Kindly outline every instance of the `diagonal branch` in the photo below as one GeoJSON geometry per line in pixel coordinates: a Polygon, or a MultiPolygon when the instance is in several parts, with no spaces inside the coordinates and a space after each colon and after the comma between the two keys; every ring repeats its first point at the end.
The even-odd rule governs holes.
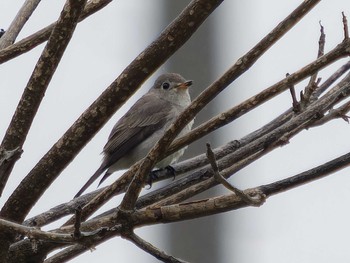
{"type": "Polygon", "coordinates": [[[36,8],[40,2],[42,0],[26,0],[9,27],[0,39],[0,50],[1,50],[9,46],[15,42],[15,40],[25,24],[36,8]]]}
{"type": "Polygon", "coordinates": [[[137,246],[143,250],[147,252],[156,258],[164,262],[171,263],[187,263],[184,261],[176,258],[167,254],[159,249],[148,242],[144,240],[133,232],[123,236],[128,240],[129,240],[137,246]]]}
{"type": "MultiPolygon", "coordinates": [[[[47,40],[52,32],[57,22],[54,22],[48,26],[29,36],[21,40],[16,43],[11,45],[4,49],[0,50],[0,64],[1,64],[23,54],[29,51],[47,40]]],[[[90,0],[86,5],[84,10],[79,19],[79,22],[98,11],[110,3],[113,0],[90,0]]]]}

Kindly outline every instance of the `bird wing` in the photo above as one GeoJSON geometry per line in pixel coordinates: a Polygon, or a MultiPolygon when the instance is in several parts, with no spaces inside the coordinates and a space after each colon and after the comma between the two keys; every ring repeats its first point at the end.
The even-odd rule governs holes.
{"type": "MultiPolygon", "coordinates": [[[[81,195],[105,170],[110,166],[116,162],[128,152],[165,125],[169,119],[173,117],[171,113],[171,105],[167,102],[161,99],[155,102],[149,100],[148,95],[150,94],[146,94],[137,101],[130,109],[116,124],[112,130],[107,142],[103,150],[105,157],[101,165],[74,197],[76,198],[81,195]],[[140,116],[145,116],[141,118],[140,116]]],[[[110,175],[106,174],[102,179],[100,183],[110,175]]]]}
{"type": "Polygon", "coordinates": [[[108,140],[103,150],[106,156],[103,165],[106,169],[107,168],[116,162],[128,152],[138,145],[155,132],[163,127],[171,117],[171,105],[167,102],[161,99],[155,101],[148,98],[149,94],[147,94],[139,99],[131,108],[116,124],[112,130],[108,140]]]}

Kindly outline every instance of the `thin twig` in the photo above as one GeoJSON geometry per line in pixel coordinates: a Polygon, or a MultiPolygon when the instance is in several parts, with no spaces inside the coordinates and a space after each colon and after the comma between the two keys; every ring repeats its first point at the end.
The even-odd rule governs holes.
{"type": "MultiPolygon", "coordinates": [[[[290,85],[289,88],[291,94],[292,100],[292,104],[293,112],[297,113],[300,112],[301,108],[300,110],[300,104],[297,99],[296,96],[295,87],[294,85],[290,85]]],[[[287,73],[286,76],[287,77],[291,74],[287,73]]]]}
{"type": "MultiPolygon", "coordinates": [[[[304,93],[302,93],[300,104],[302,109],[304,108],[314,100],[318,97],[314,97],[315,92],[318,88],[318,85],[321,79],[317,80],[318,71],[317,71],[311,75],[308,85],[304,88],[304,93]]],[[[324,55],[325,39],[324,27],[322,26],[321,22],[319,22],[320,26],[320,35],[318,43],[318,51],[317,58],[319,58],[324,55]]]]}
{"type": "Polygon", "coordinates": [[[325,116],[313,123],[311,127],[314,127],[323,125],[328,122],[337,118],[340,118],[349,123],[349,119],[350,117],[346,115],[350,110],[350,101],[349,101],[336,109],[331,109],[328,114],[325,115],[325,116]]]}
{"type": "Polygon", "coordinates": [[[349,30],[348,25],[347,18],[344,13],[343,11],[342,13],[343,23],[344,39],[345,40],[349,39],[349,30]]]}
{"type": "Polygon", "coordinates": [[[71,235],[69,234],[56,233],[43,231],[35,227],[30,227],[24,226],[20,224],[12,222],[2,219],[0,219],[0,228],[2,233],[5,233],[13,235],[19,234],[27,237],[31,239],[35,239],[38,240],[56,242],[65,244],[68,243],[73,243],[74,241],[71,235]]]}
{"type": "Polygon", "coordinates": [[[214,177],[220,183],[229,190],[236,194],[239,197],[245,202],[249,205],[258,206],[259,206],[264,202],[264,198],[252,198],[241,190],[232,185],[221,175],[213,152],[209,143],[206,144],[207,150],[206,154],[213,171],[214,177]]]}
{"type": "Polygon", "coordinates": [[[77,207],[75,213],[75,219],[74,228],[73,237],[75,238],[79,238],[81,235],[80,229],[81,223],[81,215],[82,209],[81,207],[77,207]]]}
{"type": "Polygon", "coordinates": [[[169,263],[186,263],[186,261],[181,260],[167,254],[159,249],[148,242],[141,238],[133,232],[131,232],[126,235],[122,236],[133,243],[140,248],[153,256],[159,260],[169,263]]]}
{"type": "Polygon", "coordinates": [[[15,40],[25,24],[36,8],[40,2],[42,0],[26,0],[19,11],[18,12],[15,18],[12,22],[9,27],[4,34],[0,39],[0,50],[1,50],[9,46],[15,42],[15,40]]]}
{"type": "Polygon", "coordinates": [[[317,98],[324,92],[337,80],[350,69],[350,61],[349,61],[343,65],[335,72],[325,81],[319,87],[315,92],[315,97],[317,97],[317,98]]]}

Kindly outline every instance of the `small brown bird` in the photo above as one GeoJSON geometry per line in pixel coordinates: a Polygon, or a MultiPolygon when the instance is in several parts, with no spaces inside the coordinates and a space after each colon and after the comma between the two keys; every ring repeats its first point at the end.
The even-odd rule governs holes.
{"type": "MultiPolygon", "coordinates": [[[[102,164],[75,196],[76,197],[80,196],[104,171],[106,171],[99,184],[100,184],[114,172],[118,170],[127,169],[135,163],[147,155],[150,150],[163,135],[169,126],[173,123],[186,107],[190,105],[191,101],[188,89],[192,84],[192,81],[186,81],[181,75],[174,73],[168,73],[159,76],[150,90],[138,100],[120,120],[115,125],[110,134],[107,142],[103,149],[104,158],[102,164]]],[[[156,167],[162,168],[174,163],[183,155],[185,148],[183,148],[157,163],[156,167]]],[[[192,120],[181,132],[179,136],[184,134],[190,131],[194,122],[192,120]]]]}

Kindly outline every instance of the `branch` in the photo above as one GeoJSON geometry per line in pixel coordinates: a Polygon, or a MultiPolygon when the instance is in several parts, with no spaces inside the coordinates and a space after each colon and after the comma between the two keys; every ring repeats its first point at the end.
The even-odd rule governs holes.
{"type": "MultiPolygon", "coordinates": [[[[49,38],[52,31],[56,25],[57,21],[29,36],[19,41],[0,51],[0,64],[1,64],[7,61],[27,52],[44,42],[49,38]]],[[[83,21],[84,19],[98,11],[110,3],[113,0],[90,0],[88,4],[86,4],[84,11],[79,18],[79,22],[83,21]]]]}
{"type": "Polygon", "coordinates": [[[232,185],[220,174],[218,165],[213,152],[209,143],[206,144],[207,148],[207,152],[206,154],[213,171],[214,176],[215,180],[216,180],[229,190],[231,191],[239,197],[245,202],[249,205],[256,206],[260,206],[265,201],[265,197],[261,196],[257,198],[254,199],[252,198],[241,190],[232,185]]]}
{"type": "Polygon", "coordinates": [[[129,234],[122,236],[133,243],[140,248],[153,256],[159,260],[164,261],[162,262],[177,263],[186,263],[185,261],[178,259],[177,259],[172,256],[168,255],[164,252],[159,249],[141,238],[133,232],[129,233],[129,234]]]}
{"type": "Polygon", "coordinates": [[[9,27],[0,39],[0,50],[1,50],[9,46],[15,42],[15,40],[25,24],[36,8],[40,2],[40,0],[26,0],[9,27]]]}
{"type": "Polygon", "coordinates": [[[72,235],[68,234],[55,233],[43,231],[35,227],[28,227],[12,222],[2,219],[0,219],[0,229],[2,233],[4,233],[14,235],[22,235],[34,240],[47,241],[61,243],[73,243],[74,241],[72,235]]]}

